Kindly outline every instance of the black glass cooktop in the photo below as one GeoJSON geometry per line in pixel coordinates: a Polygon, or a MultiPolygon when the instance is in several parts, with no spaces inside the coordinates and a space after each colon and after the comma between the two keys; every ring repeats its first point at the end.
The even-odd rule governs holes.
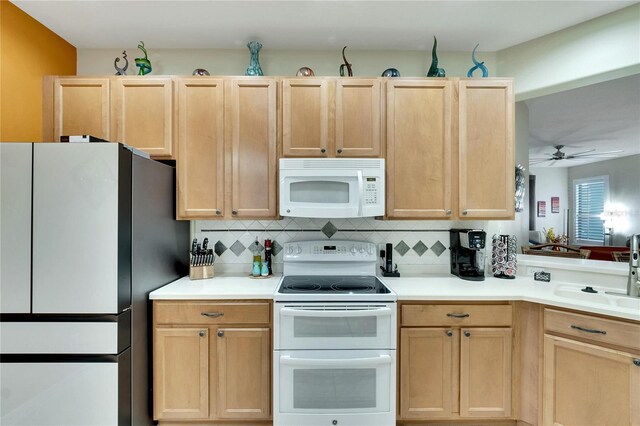
{"type": "Polygon", "coordinates": [[[316,276],[295,275],[284,277],[283,282],[278,291],[280,293],[285,293],[308,294],[317,293],[326,294],[330,293],[341,294],[387,294],[391,292],[376,276],[316,276]]]}

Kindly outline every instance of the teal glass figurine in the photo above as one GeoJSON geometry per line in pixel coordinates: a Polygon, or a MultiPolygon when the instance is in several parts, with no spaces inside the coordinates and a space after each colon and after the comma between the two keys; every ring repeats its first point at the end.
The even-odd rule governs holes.
{"type": "Polygon", "coordinates": [[[474,64],[475,65],[471,68],[470,68],[467,74],[467,77],[473,77],[473,73],[479,68],[482,72],[482,77],[484,78],[488,77],[488,70],[484,64],[484,61],[479,63],[475,57],[476,48],[477,49],[479,45],[478,43],[474,48],[472,52],[472,60],[474,64]]]}
{"type": "Polygon", "coordinates": [[[342,51],[342,55],[344,62],[344,63],[340,65],[339,72],[340,72],[340,76],[343,77],[345,76],[345,69],[346,69],[348,76],[351,77],[353,76],[352,68],[352,64],[348,63],[348,62],[345,55],[345,51],[347,47],[348,46],[344,46],[342,51]]]}
{"type": "Polygon", "coordinates": [[[247,45],[250,51],[250,62],[249,66],[246,70],[245,75],[250,76],[263,76],[263,72],[259,63],[259,52],[263,45],[257,41],[250,41],[247,45]]]}
{"type": "Polygon", "coordinates": [[[139,70],[138,75],[145,75],[151,72],[152,70],[151,62],[149,61],[147,56],[147,52],[144,46],[144,42],[140,41],[138,47],[144,54],[144,58],[135,58],[135,63],[139,70]]]}
{"type": "Polygon", "coordinates": [[[127,50],[123,51],[123,58],[125,62],[124,67],[122,68],[118,67],[117,63],[120,61],[120,57],[116,57],[114,63],[114,67],[117,71],[115,75],[126,75],[126,71],[128,67],[128,61],[126,51],[127,50]]]}
{"type": "Polygon", "coordinates": [[[442,68],[438,68],[438,60],[436,51],[437,49],[437,40],[434,35],[434,44],[432,50],[432,62],[430,67],[427,73],[427,77],[445,77],[445,70],[442,68]]]}
{"type": "Polygon", "coordinates": [[[400,75],[399,71],[395,68],[388,68],[383,72],[381,76],[384,77],[400,77],[400,75]]]}

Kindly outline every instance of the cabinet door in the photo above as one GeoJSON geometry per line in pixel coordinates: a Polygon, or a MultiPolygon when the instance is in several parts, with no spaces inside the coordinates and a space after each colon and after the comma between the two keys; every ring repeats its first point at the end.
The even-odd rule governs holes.
{"type": "Polygon", "coordinates": [[[173,158],[174,154],[172,142],[173,132],[173,105],[172,80],[168,77],[148,77],[119,77],[113,80],[112,95],[112,132],[115,141],[124,143],[147,152],[153,157],[162,158],[173,158]]]}
{"type": "Polygon", "coordinates": [[[544,341],[543,424],[548,425],[582,426],[593,425],[640,425],[640,365],[640,356],[634,356],[623,352],[545,334],[544,341]]]}
{"type": "Polygon", "coordinates": [[[231,81],[230,113],[228,115],[228,132],[230,136],[232,179],[231,200],[232,216],[239,218],[276,218],[276,178],[277,174],[276,155],[276,81],[272,79],[252,79],[236,79],[231,81]]]}
{"type": "Polygon", "coordinates": [[[197,78],[181,78],[177,80],[178,98],[178,144],[177,165],[178,219],[209,219],[224,216],[224,136],[223,121],[224,115],[223,80],[203,77],[197,78]]]}
{"type": "Polygon", "coordinates": [[[470,328],[461,330],[460,359],[460,415],[466,417],[509,417],[511,413],[511,354],[512,328],[470,328]]]}
{"type": "Polygon", "coordinates": [[[325,78],[306,78],[302,79],[282,79],[283,103],[282,120],[283,156],[323,157],[327,155],[329,147],[329,80],[325,78]]]}
{"type": "Polygon", "coordinates": [[[491,218],[514,219],[514,185],[515,175],[514,152],[514,100],[511,80],[474,79],[459,81],[459,218],[491,218]]]}
{"type": "Polygon", "coordinates": [[[218,417],[222,419],[270,419],[271,390],[270,355],[271,355],[270,334],[269,328],[219,328],[217,332],[217,367],[218,417]]]}
{"type": "Polygon", "coordinates": [[[451,218],[451,106],[452,82],[447,80],[396,80],[390,79],[387,84],[387,217],[392,218],[411,218],[428,219],[451,218]]]}
{"type": "Polygon", "coordinates": [[[209,332],[207,328],[156,328],[154,335],[154,420],[175,419],[203,419],[208,417],[209,401],[209,332]]]}
{"type": "Polygon", "coordinates": [[[401,334],[400,351],[401,355],[400,366],[400,416],[404,419],[410,419],[440,417],[451,417],[453,413],[458,411],[458,371],[456,354],[458,354],[459,330],[443,328],[425,328],[419,329],[401,328],[401,334]]]}
{"type": "Polygon", "coordinates": [[[110,83],[108,78],[71,78],[55,78],[53,83],[54,87],[54,141],[59,142],[62,135],[91,135],[110,141],[110,100],[109,95],[110,83]]]}
{"type": "Polygon", "coordinates": [[[380,119],[381,113],[380,90],[380,79],[360,79],[346,78],[336,80],[336,94],[335,103],[336,107],[335,124],[335,156],[340,157],[378,157],[381,153],[381,140],[380,119]]]}

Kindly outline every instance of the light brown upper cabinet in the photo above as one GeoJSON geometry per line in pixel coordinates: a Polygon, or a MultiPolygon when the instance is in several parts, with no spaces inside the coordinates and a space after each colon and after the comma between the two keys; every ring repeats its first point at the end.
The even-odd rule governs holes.
{"type": "Polygon", "coordinates": [[[514,106],[513,81],[509,79],[463,79],[458,82],[459,96],[459,156],[458,160],[459,178],[458,214],[460,218],[479,219],[514,219],[514,188],[515,182],[514,145],[514,106]]]}
{"type": "Polygon", "coordinates": [[[197,77],[176,78],[178,98],[177,107],[177,121],[178,126],[177,155],[177,216],[181,219],[191,219],[210,218],[224,215],[224,165],[225,161],[224,144],[224,80],[217,78],[197,77]]]}
{"type": "Polygon", "coordinates": [[[141,76],[139,77],[119,77],[112,80],[111,102],[112,106],[112,140],[130,145],[145,151],[155,158],[174,158],[173,137],[173,94],[171,77],[155,77],[141,76]]]}
{"type": "Polygon", "coordinates": [[[110,140],[110,78],[100,78],[54,77],[44,81],[45,88],[43,101],[45,113],[43,117],[43,140],[59,142],[62,135],[92,135],[106,140],[110,140]]]}
{"type": "Polygon", "coordinates": [[[285,78],[282,82],[283,109],[282,114],[283,156],[288,157],[379,157],[381,153],[381,79],[327,78],[285,78]]]}
{"type": "Polygon", "coordinates": [[[453,83],[449,80],[405,80],[389,79],[386,86],[387,102],[387,182],[387,217],[392,218],[450,218],[452,213],[451,172],[452,133],[451,108],[453,83]]]}
{"type": "Polygon", "coordinates": [[[271,78],[238,78],[230,81],[230,96],[228,97],[226,121],[231,164],[231,196],[230,203],[232,216],[239,218],[274,218],[276,214],[276,178],[277,174],[276,115],[276,80],[271,78]]]}

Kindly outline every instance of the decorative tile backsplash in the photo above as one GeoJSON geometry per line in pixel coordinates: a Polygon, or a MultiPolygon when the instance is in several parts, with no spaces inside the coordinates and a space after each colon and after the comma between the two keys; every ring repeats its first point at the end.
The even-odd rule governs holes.
{"type": "Polygon", "coordinates": [[[293,241],[316,240],[355,240],[372,242],[378,245],[379,249],[384,249],[387,242],[393,244],[394,250],[393,260],[402,271],[402,265],[439,265],[444,266],[449,264],[449,228],[463,228],[486,229],[487,221],[382,221],[369,218],[340,219],[285,218],[281,220],[254,221],[250,220],[194,221],[194,235],[200,241],[206,237],[212,242],[217,256],[216,265],[245,265],[249,272],[253,254],[251,248],[257,238],[259,243],[258,248],[259,253],[264,253],[263,243],[266,238],[274,241],[272,249],[274,267],[276,271],[281,271],[284,244],[293,241]]]}

